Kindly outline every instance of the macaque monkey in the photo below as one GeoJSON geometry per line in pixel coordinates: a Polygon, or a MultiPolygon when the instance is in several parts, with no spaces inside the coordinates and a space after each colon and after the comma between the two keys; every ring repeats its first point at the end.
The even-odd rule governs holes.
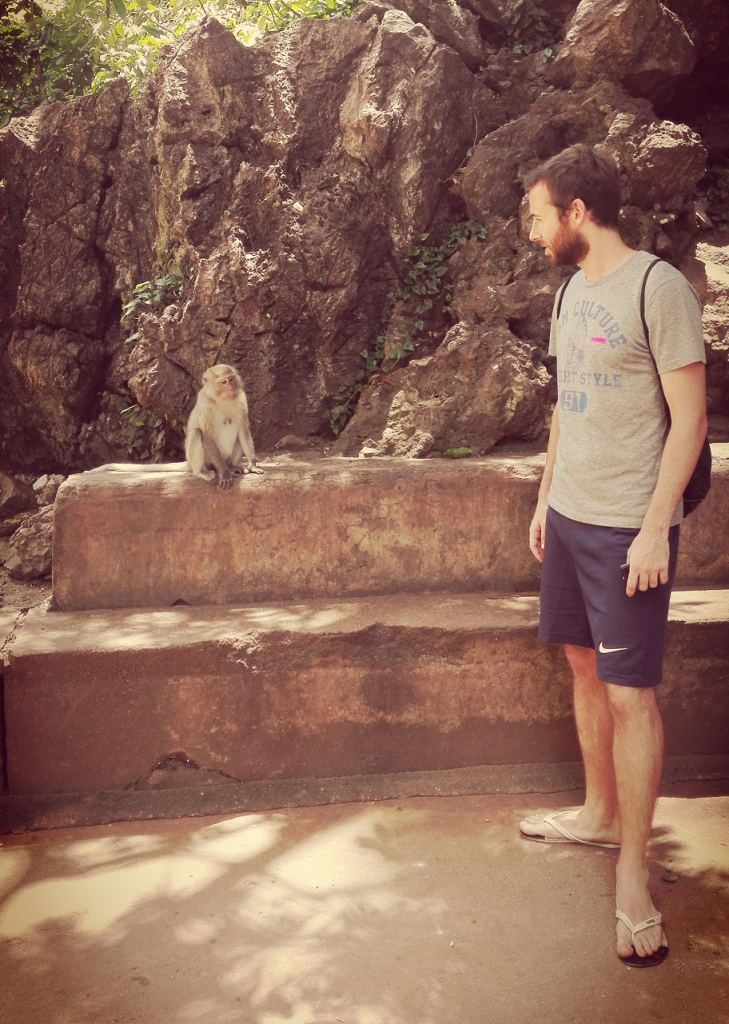
{"type": "Polygon", "coordinates": [[[186,433],[186,459],[192,473],[206,480],[218,483],[221,488],[231,487],[234,476],[246,473],[263,473],[256,465],[254,448],[250,432],[247,401],[239,374],[232,366],[221,364],[209,368],[203,376],[203,386],[198,394],[195,406],[189,418],[186,433]],[[247,464],[243,466],[244,454],[247,464]]]}

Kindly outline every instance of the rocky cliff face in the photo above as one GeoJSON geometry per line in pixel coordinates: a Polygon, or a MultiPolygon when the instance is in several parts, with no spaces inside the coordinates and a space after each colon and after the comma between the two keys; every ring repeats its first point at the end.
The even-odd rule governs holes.
{"type": "Polygon", "coordinates": [[[307,21],[246,50],[213,19],[205,19],[166,53],[156,73],[131,100],[122,81],[94,97],[43,107],[0,132],[0,423],[5,455],[22,467],[69,470],[130,458],[179,457],[182,428],[204,369],[218,361],[236,365],[245,380],[256,447],[268,451],[285,435],[328,436],[332,397],[362,364],[360,355],[379,334],[387,349],[407,338],[416,360],[368,382],[357,411],[336,443],[339,452],[429,455],[458,444],[483,452],[502,440],[535,440],[543,436],[552,394],[545,346],[553,295],[563,275],[529,244],[519,179],[536,163],[574,142],[602,143],[618,157],[623,174],[625,239],[681,265],[708,298],[712,412],[729,413],[724,284],[703,277],[695,252],[711,225],[696,190],[706,164],[705,132],[714,160],[729,154],[729,129],[722,136],[701,76],[726,77],[729,11],[721,1],[629,0],[548,0],[543,6],[567,25],[557,60],[543,64],[540,52],[517,55],[505,46],[511,1],[369,0],[351,20],[307,21]],[[468,218],[486,229],[467,237],[437,272],[439,287],[424,289],[413,245],[436,246],[453,225],[468,218]],[[162,301],[123,321],[122,310],[140,281],[161,281],[162,301]],[[672,118],[675,107],[691,125],[672,118]]]}

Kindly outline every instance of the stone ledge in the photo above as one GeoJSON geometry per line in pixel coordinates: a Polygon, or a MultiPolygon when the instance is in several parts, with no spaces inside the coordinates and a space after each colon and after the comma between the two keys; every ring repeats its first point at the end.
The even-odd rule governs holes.
{"type": "MultiPolygon", "coordinates": [[[[17,794],[131,789],[143,783],[155,766],[176,753],[211,773],[223,773],[235,782],[436,770],[480,765],[570,761],[579,757],[571,709],[569,674],[561,648],[536,641],[536,597],[463,595],[401,596],[220,609],[199,608],[71,613],[30,611],[10,646],[5,677],[6,754],[9,792],[17,794]]],[[[668,754],[717,754],[729,748],[729,710],[724,699],[729,673],[729,602],[725,591],[693,591],[674,594],[663,685],[659,689],[668,754]]]]}
{"type": "MultiPolygon", "coordinates": [[[[363,596],[373,594],[501,591],[507,593],[537,591],[540,571],[526,544],[544,456],[511,456],[467,460],[327,459],[316,462],[264,466],[265,476],[245,476],[227,493],[188,475],[183,464],[160,466],[112,465],[71,477],[60,487],[54,512],[53,593],[59,608],[66,611],[100,608],[170,607],[180,600],[194,606],[363,596]]],[[[729,584],[729,532],[718,527],[729,509],[729,445],[714,445],[714,486],[705,504],[685,522],[679,557],[678,584],[729,584]]]]}
{"type": "MultiPolygon", "coordinates": [[[[584,788],[584,773],[581,761],[545,764],[491,765],[436,771],[320,779],[275,780],[201,787],[189,786],[158,791],[104,792],[19,796],[0,796],[0,834],[131,821],[268,811],[284,807],[314,806],[418,797],[455,797],[482,794],[561,793],[584,788]]],[[[689,782],[721,781],[729,779],[729,755],[666,757],[661,785],[689,782]]]]}

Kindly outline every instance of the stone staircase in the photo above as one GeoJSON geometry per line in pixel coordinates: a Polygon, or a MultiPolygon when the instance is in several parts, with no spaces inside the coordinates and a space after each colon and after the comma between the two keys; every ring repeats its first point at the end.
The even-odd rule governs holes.
{"type": "MultiPolygon", "coordinates": [[[[400,792],[444,792],[520,786],[519,774],[557,789],[581,784],[567,667],[560,648],[536,641],[538,568],[525,543],[544,456],[513,455],[461,461],[337,459],[270,465],[224,492],[185,474],[184,466],[108,466],[70,478],[59,491],[54,515],[54,611],[41,608],[19,616],[5,614],[4,743],[5,812],[37,819],[64,805],[64,823],[360,798],[400,792]]],[[[729,528],[729,445],[714,445],[714,485],[707,501],[684,524],[660,701],[664,719],[669,768],[700,777],[725,769],[729,747],[729,528]]]]}

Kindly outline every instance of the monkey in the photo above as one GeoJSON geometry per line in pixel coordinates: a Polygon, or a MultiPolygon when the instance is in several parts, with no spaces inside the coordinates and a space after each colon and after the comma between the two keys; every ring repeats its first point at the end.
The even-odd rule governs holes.
{"type": "Polygon", "coordinates": [[[232,486],[234,476],[246,473],[263,473],[256,465],[254,448],[250,431],[247,401],[239,374],[232,366],[219,364],[207,370],[202,379],[202,386],[187,424],[185,454],[190,471],[205,480],[218,483],[221,488],[228,488],[232,486]],[[244,454],[247,464],[243,467],[244,454]]]}

